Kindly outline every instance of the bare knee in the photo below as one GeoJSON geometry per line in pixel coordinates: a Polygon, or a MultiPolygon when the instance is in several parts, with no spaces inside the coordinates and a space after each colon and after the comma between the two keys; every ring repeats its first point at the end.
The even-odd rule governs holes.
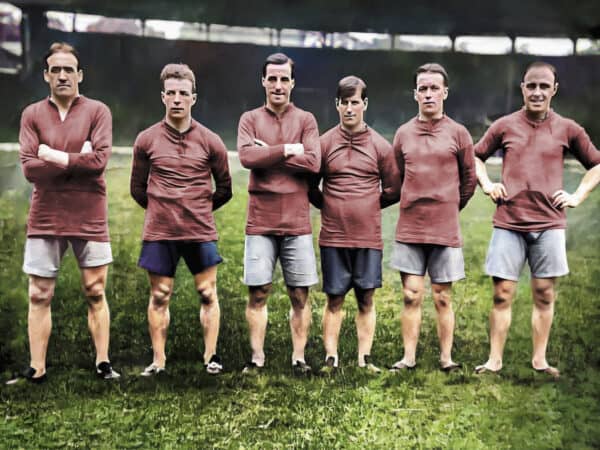
{"type": "Polygon", "coordinates": [[[30,282],[29,289],[29,299],[32,306],[43,308],[44,307],[49,307],[54,294],[54,288],[50,286],[41,286],[30,282]]]}
{"type": "Polygon", "coordinates": [[[329,295],[328,293],[327,298],[327,309],[329,312],[334,314],[339,312],[342,308],[344,302],[344,298],[346,298],[342,295],[329,295]]]}
{"type": "Polygon", "coordinates": [[[265,307],[269,294],[271,290],[271,284],[260,286],[249,286],[249,296],[248,307],[252,309],[260,309],[265,307]]]}
{"type": "Polygon", "coordinates": [[[435,307],[438,312],[451,308],[451,289],[447,286],[442,286],[433,284],[432,287],[432,294],[434,301],[435,307]]]}
{"type": "Polygon", "coordinates": [[[513,300],[516,288],[516,284],[514,282],[510,282],[506,280],[494,279],[494,290],[493,301],[495,309],[507,309],[511,307],[513,300]]]}
{"type": "Polygon", "coordinates": [[[538,309],[546,310],[552,307],[555,299],[555,294],[553,285],[543,284],[543,285],[532,286],[532,292],[535,305],[538,309]]]}
{"type": "Polygon", "coordinates": [[[172,291],[169,285],[162,283],[158,283],[152,287],[151,292],[150,304],[152,308],[157,309],[162,309],[167,307],[169,303],[172,291]]]}
{"type": "Polygon", "coordinates": [[[293,310],[300,310],[304,309],[307,303],[308,295],[308,287],[287,287],[288,293],[292,306],[293,310]]]}
{"type": "Polygon", "coordinates": [[[409,287],[403,287],[404,300],[404,304],[406,308],[417,308],[421,306],[423,299],[424,293],[422,289],[413,288],[409,287]]]}
{"type": "Polygon", "coordinates": [[[104,299],[105,291],[103,282],[99,280],[95,280],[84,284],[83,288],[85,297],[90,305],[94,305],[100,303],[104,299]]]}
{"type": "Polygon", "coordinates": [[[511,307],[512,303],[512,297],[508,295],[506,295],[500,292],[496,292],[493,297],[493,302],[495,310],[496,309],[506,309],[511,307]]]}
{"type": "Polygon", "coordinates": [[[363,290],[359,289],[355,289],[355,293],[357,300],[357,305],[360,313],[365,314],[370,312],[373,310],[374,304],[373,297],[374,299],[374,289],[363,290]]]}
{"type": "Polygon", "coordinates": [[[200,283],[197,287],[197,289],[202,305],[210,306],[217,303],[216,281],[207,281],[200,283]]]}

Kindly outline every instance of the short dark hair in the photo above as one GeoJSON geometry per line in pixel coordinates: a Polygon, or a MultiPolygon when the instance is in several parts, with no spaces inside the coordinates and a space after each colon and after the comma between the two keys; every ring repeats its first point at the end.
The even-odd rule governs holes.
{"type": "Polygon", "coordinates": [[[77,70],[81,70],[80,65],[79,55],[75,48],[71,45],[65,42],[55,42],[50,45],[49,49],[46,53],[43,58],[45,66],[45,70],[49,70],[48,59],[50,56],[56,53],[71,53],[77,60],[77,70]]]}
{"type": "Polygon", "coordinates": [[[444,85],[447,87],[449,84],[449,78],[447,73],[444,67],[437,63],[426,63],[417,68],[414,74],[414,85],[417,86],[417,79],[420,74],[425,73],[437,73],[443,75],[444,85]]]}
{"type": "Polygon", "coordinates": [[[179,79],[181,80],[186,79],[192,82],[192,93],[196,93],[196,83],[195,76],[193,72],[187,64],[179,63],[171,63],[164,66],[161,72],[160,77],[161,84],[163,89],[165,80],[170,79],[179,79]]]}
{"type": "Polygon", "coordinates": [[[289,63],[291,70],[291,78],[293,79],[295,78],[294,65],[294,61],[289,57],[283,53],[275,53],[268,56],[265,61],[263,65],[262,72],[262,76],[266,78],[266,69],[269,64],[275,64],[277,65],[289,63]]]}
{"type": "Polygon", "coordinates": [[[558,77],[556,69],[552,64],[542,61],[534,61],[527,66],[523,74],[523,78],[522,80],[523,82],[526,75],[531,69],[540,68],[545,68],[549,69],[552,73],[554,77],[554,84],[558,83],[558,77]]]}
{"type": "Polygon", "coordinates": [[[336,99],[341,100],[354,96],[358,89],[362,90],[361,91],[361,98],[364,100],[367,96],[367,85],[361,78],[351,75],[343,78],[339,81],[336,94],[336,99]]]}

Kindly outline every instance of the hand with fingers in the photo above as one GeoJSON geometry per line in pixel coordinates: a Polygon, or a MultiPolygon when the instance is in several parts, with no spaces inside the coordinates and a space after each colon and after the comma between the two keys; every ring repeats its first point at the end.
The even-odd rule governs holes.
{"type": "Polygon", "coordinates": [[[555,208],[563,209],[567,207],[573,208],[578,206],[584,200],[576,193],[570,194],[563,190],[557,190],[552,196],[553,199],[552,204],[555,208]]]}
{"type": "Polygon", "coordinates": [[[91,143],[91,142],[86,140],[82,146],[80,153],[84,154],[87,153],[91,153],[93,150],[91,143]]]}
{"type": "Polygon", "coordinates": [[[286,157],[296,155],[300,155],[304,154],[304,147],[302,143],[294,143],[292,144],[284,144],[284,154],[286,157]]]}
{"type": "Polygon", "coordinates": [[[507,191],[505,186],[501,183],[490,183],[483,186],[482,187],[483,192],[491,198],[495,203],[499,203],[501,201],[505,201],[508,197],[507,191]]]}

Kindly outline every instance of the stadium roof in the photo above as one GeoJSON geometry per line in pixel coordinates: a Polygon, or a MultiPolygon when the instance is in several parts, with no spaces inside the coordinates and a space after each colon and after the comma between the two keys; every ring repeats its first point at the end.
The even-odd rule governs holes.
{"type": "Polygon", "coordinates": [[[420,1],[344,0],[181,0],[174,1],[160,0],[131,1],[113,0],[17,0],[11,2],[25,11],[30,10],[56,10],[110,16],[225,24],[233,26],[250,26],[280,28],[292,28],[323,31],[366,31],[399,34],[443,34],[447,35],[502,34],[513,36],[555,36],[600,38],[600,1],[545,0],[499,0],[495,1],[439,0],[420,1]]]}

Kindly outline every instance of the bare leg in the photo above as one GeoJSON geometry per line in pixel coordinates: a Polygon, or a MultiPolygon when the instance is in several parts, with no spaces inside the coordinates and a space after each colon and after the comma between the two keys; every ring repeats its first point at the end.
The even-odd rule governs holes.
{"type": "Polygon", "coordinates": [[[246,317],[249,327],[250,343],[252,351],[252,361],[258,366],[262,367],[265,361],[264,344],[268,318],[267,306],[266,302],[271,289],[272,284],[271,283],[261,286],[249,286],[249,300],[246,309],[246,317]]]}
{"type": "Polygon", "coordinates": [[[401,273],[404,297],[404,307],[401,318],[404,349],[404,356],[400,362],[408,366],[414,366],[416,363],[416,349],[419,337],[422,314],[422,306],[424,294],[424,276],[401,273]]]}
{"type": "Polygon", "coordinates": [[[196,287],[200,297],[201,302],[200,315],[200,322],[203,329],[204,343],[205,348],[204,355],[204,363],[207,364],[212,356],[216,354],[217,343],[220,323],[220,310],[217,293],[217,266],[215,265],[194,276],[196,287]]]}
{"type": "Polygon", "coordinates": [[[532,364],[533,368],[537,370],[544,369],[553,376],[558,377],[560,372],[555,368],[549,365],[546,358],[546,351],[553,319],[554,312],[555,294],[554,286],[555,282],[555,278],[548,278],[544,279],[538,278],[532,278],[531,283],[533,298],[532,324],[533,352],[532,364]]]}
{"type": "Polygon", "coordinates": [[[442,368],[449,367],[455,364],[452,360],[451,354],[453,341],[453,337],[455,322],[455,317],[451,301],[452,283],[432,283],[432,293],[437,314],[437,331],[440,344],[440,363],[442,368]]]}
{"type": "Polygon", "coordinates": [[[357,330],[358,346],[358,365],[361,367],[366,364],[364,358],[365,354],[370,356],[374,337],[376,321],[376,314],[373,300],[375,289],[368,289],[364,290],[359,288],[355,288],[355,295],[357,299],[358,311],[355,320],[357,330]]]}
{"type": "Polygon", "coordinates": [[[476,371],[481,368],[493,371],[497,371],[502,368],[503,360],[503,352],[512,317],[512,303],[516,292],[517,282],[493,277],[494,296],[493,299],[494,304],[489,318],[490,326],[490,352],[488,360],[484,365],[476,368],[476,371]]]}
{"type": "Polygon", "coordinates": [[[292,305],[290,312],[290,325],[292,337],[293,352],[292,357],[293,362],[298,360],[305,361],[304,354],[304,350],[308,339],[308,335],[312,317],[310,303],[308,300],[308,287],[292,287],[288,286],[287,289],[292,305]]]}
{"type": "Polygon", "coordinates": [[[336,366],[337,365],[338,359],[338,347],[339,335],[344,315],[342,307],[345,296],[343,295],[335,295],[327,294],[327,303],[324,309],[322,322],[323,328],[323,339],[326,355],[326,359],[331,356],[334,356],[336,366]]]}
{"type": "Polygon", "coordinates": [[[108,269],[108,265],[81,269],[82,283],[84,294],[87,300],[88,308],[88,326],[95,346],[96,354],[96,365],[104,361],[109,362],[110,319],[110,313],[108,304],[106,300],[105,291],[108,269]]]}
{"type": "Polygon", "coordinates": [[[28,324],[28,331],[31,357],[30,366],[36,370],[34,377],[39,377],[45,374],[46,368],[46,357],[48,344],[52,326],[51,313],[51,301],[53,297],[56,279],[52,278],[46,278],[30,275],[29,278],[29,301],[28,324]]]}
{"type": "Polygon", "coordinates": [[[164,368],[166,361],[165,347],[170,319],[169,304],[173,288],[174,278],[164,276],[149,272],[149,276],[151,287],[150,298],[148,308],[148,313],[149,333],[151,338],[153,350],[153,364],[160,368],[164,368]]]}

